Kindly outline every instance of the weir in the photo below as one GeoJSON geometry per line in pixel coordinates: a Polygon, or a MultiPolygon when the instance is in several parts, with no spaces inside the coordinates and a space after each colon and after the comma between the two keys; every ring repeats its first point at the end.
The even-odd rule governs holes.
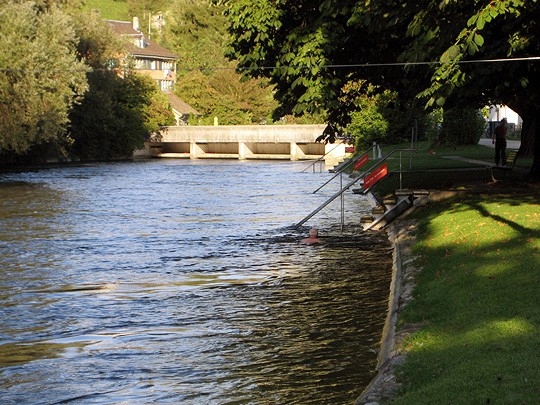
{"type": "Polygon", "coordinates": [[[333,144],[326,144],[314,141],[324,132],[326,125],[243,125],[233,126],[217,125],[215,126],[177,126],[167,127],[158,140],[146,143],[144,151],[138,151],[137,156],[169,158],[178,158],[201,159],[207,158],[220,159],[238,159],[242,160],[255,159],[310,160],[324,158],[326,166],[334,166],[345,159],[348,145],[338,140],[333,144]]]}

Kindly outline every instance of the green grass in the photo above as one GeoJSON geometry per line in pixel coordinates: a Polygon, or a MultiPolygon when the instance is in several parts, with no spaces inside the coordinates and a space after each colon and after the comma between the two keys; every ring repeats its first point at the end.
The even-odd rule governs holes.
{"type": "MultiPolygon", "coordinates": [[[[403,385],[402,390],[391,404],[476,404],[489,403],[536,404],[540,395],[540,368],[538,361],[540,338],[540,202],[538,187],[519,182],[531,168],[532,158],[520,158],[508,178],[494,184],[485,165],[445,158],[455,156],[491,163],[495,149],[480,145],[430,149],[427,143],[416,143],[416,153],[402,152],[401,161],[398,154],[388,161],[391,174],[377,186],[380,195],[389,194],[397,188],[457,189],[464,192],[451,199],[431,204],[414,212],[419,225],[414,252],[416,258],[415,266],[424,268],[417,277],[413,300],[400,315],[398,328],[409,323],[426,325],[410,337],[403,345],[407,355],[404,365],[398,369],[398,378],[403,385]]],[[[383,146],[383,155],[396,148],[410,148],[409,144],[383,146]]]]}
{"type": "Polygon", "coordinates": [[[85,3],[84,8],[89,11],[94,10],[99,10],[100,14],[103,19],[107,19],[125,21],[130,21],[131,17],[129,14],[129,10],[128,5],[126,1],[100,0],[86,0],[85,3]]]}
{"type": "Polygon", "coordinates": [[[540,367],[538,363],[540,339],[540,209],[537,190],[530,190],[523,193],[470,193],[423,209],[416,214],[420,224],[415,250],[424,268],[418,277],[413,300],[399,319],[403,323],[424,322],[426,326],[406,342],[407,360],[399,372],[399,378],[405,384],[402,393],[392,404],[468,404],[497,403],[536,404],[540,395],[540,367]]]}
{"type": "MultiPolygon", "coordinates": [[[[494,159],[494,148],[481,145],[470,145],[451,147],[430,148],[428,142],[416,142],[413,147],[417,152],[401,152],[401,156],[402,170],[450,169],[467,168],[478,168],[483,166],[478,164],[447,158],[457,156],[464,158],[477,160],[492,163],[494,159]]],[[[409,144],[400,144],[383,146],[382,150],[383,156],[395,149],[408,149],[412,146],[409,144]]],[[[399,167],[400,153],[394,153],[390,159],[389,168],[397,170],[399,167]]],[[[518,167],[530,168],[532,162],[532,158],[521,158],[516,161],[518,167]]]]}
{"type": "MultiPolygon", "coordinates": [[[[395,152],[387,161],[390,172],[387,178],[375,187],[381,195],[391,194],[397,188],[432,188],[436,189],[452,187],[458,187],[463,183],[478,181],[486,182],[491,181],[491,175],[483,163],[473,163],[461,160],[447,158],[453,156],[457,156],[491,164],[494,157],[494,149],[483,145],[474,145],[438,148],[430,148],[428,142],[419,142],[414,144],[415,152],[395,152]]],[[[511,173],[506,173],[509,180],[519,180],[527,174],[532,164],[532,158],[518,158],[515,168],[511,173]]],[[[399,145],[386,145],[381,148],[383,156],[396,149],[409,149],[411,144],[401,144],[399,145]]],[[[373,160],[363,168],[369,172],[380,163],[373,160]]]]}

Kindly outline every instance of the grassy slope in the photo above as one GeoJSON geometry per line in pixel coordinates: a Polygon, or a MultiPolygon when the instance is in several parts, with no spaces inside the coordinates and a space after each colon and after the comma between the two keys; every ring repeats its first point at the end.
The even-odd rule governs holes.
{"type": "MultiPolygon", "coordinates": [[[[489,181],[490,173],[486,170],[485,165],[447,158],[453,156],[457,156],[489,163],[493,162],[494,148],[478,145],[439,148],[431,149],[426,141],[414,144],[415,153],[409,152],[405,152],[397,153],[393,154],[388,161],[390,175],[376,187],[382,196],[391,193],[398,188],[445,188],[472,181],[489,181]],[[400,177],[399,173],[400,165],[403,172],[400,177]]],[[[515,168],[512,173],[495,172],[497,178],[509,177],[515,179],[523,178],[532,165],[532,158],[518,158],[515,168]]],[[[410,143],[400,145],[389,145],[381,147],[383,156],[395,149],[405,149],[410,148],[410,143]]],[[[377,162],[371,162],[362,169],[370,172],[377,162]]]]}
{"type": "MultiPolygon", "coordinates": [[[[400,377],[405,384],[403,393],[392,404],[536,403],[540,393],[540,369],[538,362],[540,339],[540,211],[538,187],[520,188],[514,182],[502,183],[487,188],[485,179],[481,191],[470,191],[459,197],[419,211],[420,230],[415,251],[420,256],[424,269],[418,278],[414,301],[407,307],[402,322],[423,322],[427,325],[407,342],[408,357],[400,377]]],[[[491,161],[493,148],[471,147],[471,158],[491,161]]],[[[417,160],[415,164],[429,172],[429,167],[439,165],[428,161],[441,157],[440,149],[436,154],[417,160]]],[[[453,154],[462,156],[468,152],[455,150],[453,154]]],[[[527,166],[530,162],[522,161],[521,165],[527,166]]]]}
{"type": "Polygon", "coordinates": [[[104,0],[85,0],[85,9],[89,10],[93,10],[95,9],[100,11],[100,15],[105,19],[119,20],[122,21],[130,21],[131,19],[128,8],[127,2],[122,1],[104,0]]]}

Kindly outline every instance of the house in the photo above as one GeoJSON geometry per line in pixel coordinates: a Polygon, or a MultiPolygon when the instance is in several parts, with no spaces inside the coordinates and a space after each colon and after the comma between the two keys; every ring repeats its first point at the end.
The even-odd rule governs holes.
{"type": "Polygon", "coordinates": [[[200,113],[172,93],[173,88],[176,81],[176,66],[178,57],[170,51],[164,47],[147,38],[140,30],[138,17],[134,17],[132,22],[128,21],[107,20],[107,22],[114,32],[129,39],[131,45],[128,50],[130,55],[131,63],[133,69],[154,79],[157,83],[160,89],[167,94],[178,125],[186,124],[190,115],[200,115],[200,113]]]}
{"type": "Polygon", "coordinates": [[[173,113],[175,117],[176,125],[178,126],[187,124],[190,116],[192,115],[196,116],[201,115],[200,113],[180,98],[171,92],[166,92],[170,104],[172,108],[173,113]]]}
{"type": "Polygon", "coordinates": [[[493,105],[489,107],[489,111],[488,115],[487,120],[488,127],[486,136],[491,137],[495,128],[500,122],[503,118],[507,118],[507,124],[510,131],[513,131],[521,129],[522,123],[522,118],[514,111],[507,106],[503,105],[493,105]]]}

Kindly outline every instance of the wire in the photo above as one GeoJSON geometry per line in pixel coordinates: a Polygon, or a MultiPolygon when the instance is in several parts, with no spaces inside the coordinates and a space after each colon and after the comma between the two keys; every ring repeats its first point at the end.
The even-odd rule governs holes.
{"type": "MultiPolygon", "coordinates": [[[[384,67],[404,66],[427,65],[443,64],[439,61],[436,62],[432,61],[425,61],[423,62],[398,62],[376,63],[348,64],[323,65],[318,67],[323,68],[333,69],[352,68],[384,67]]],[[[534,57],[504,58],[492,59],[463,60],[455,62],[458,64],[487,63],[517,62],[522,61],[540,61],[540,56],[536,56],[534,57]]],[[[264,70],[288,68],[290,66],[283,66],[281,67],[275,66],[269,67],[240,68],[245,70],[254,69],[260,69],[264,70]]],[[[310,69],[310,66],[299,67],[309,69],[310,69]]]]}
{"type": "MultiPolygon", "coordinates": [[[[322,69],[335,69],[385,67],[399,67],[443,64],[439,61],[425,61],[423,62],[397,62],[375,63],[343,64],[335,64],[317,66],[322,69]]],[[[291,68],[306,69],[310,69],[315,66],[257,66],[253,67],[202,67],[198,68],[176,67],[176,71],[217,70],[274,70],[291,68]]],[[[457,64],[492,63],[503,63],[527,61],[540,61],[540,56],[532,57],[505,58],[489,59],[463,60],[455,62],[457,64]]],[[[24,72],[43,71],[43,69],[22,69],[0,68],[0,72],[24,72]]],[[[86,69],[67,69],[65,70],[53,70],[56,71],[89,71],[86,69]]],[[[113,69],[101,68],[103,69],[92,69],[96,71],[115,70],[113,69]]]]}

